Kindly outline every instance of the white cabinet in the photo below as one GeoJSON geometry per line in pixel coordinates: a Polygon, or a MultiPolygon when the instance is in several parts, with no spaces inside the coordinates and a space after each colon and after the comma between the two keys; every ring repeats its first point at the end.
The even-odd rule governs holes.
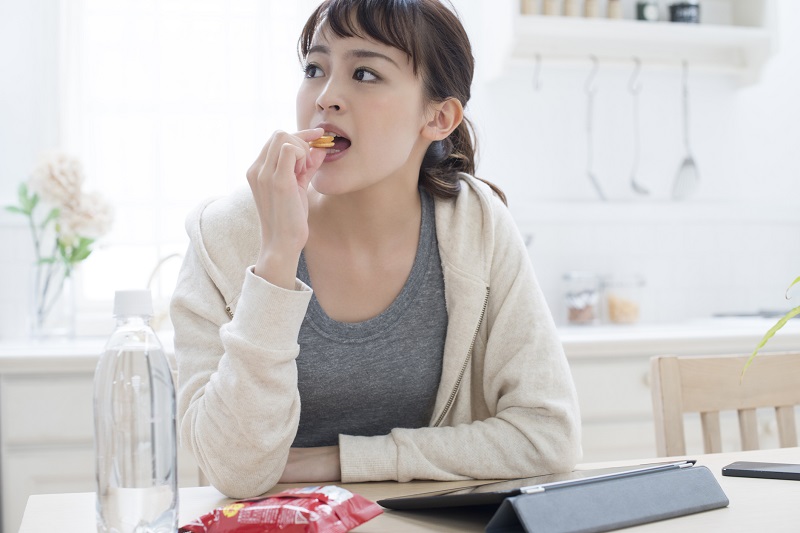
{"type": "MultiPolygon", "coordinates": [[[[716,321],[711,320],[694,324],[631,327],[561,328],[561,336],[574,379],[580,403],[583,434],[584,462],[656,457],[655,430],[652,413],[649,362],[651,356],[661,354],[685,355],[742,354],[751,352],[764,332],[773,324],[775,320],[754,320],[723,319],[716,321]]],[[[779,447],[774,410],[758,410],[759,428],[759,443],[762,448],[779,447]]],[[[736,412],[725,412],[721,414],[722,444],[724,452],[741,450],[736,412]]],[[[703,447],[699,414],[685,415],[687,454],[703,453],[703,447]]],[[[784,332],[774,337],[766,347],[771,351],[787,351],[800,349],[800,329],[786,327],[784,332]]],[[[795,413],[800,427],[800,412],[795,413]]]]}
{"type": "Polygon", "coordinates": [[[626,2],[626,19],[617,19],[532,15],[517,15],[514,21],[511,57],[516,60],[531,60],[538,56],[544,61],[560,61],[588,60],[589,56],[596,56],[600,62],[630,62],[634,56],[647,65],[657,64],[678,66],[684,60],[694,68],[733,74],[745,85],[758,80],[763,66],[774,50],[776,38],[776,8],[774,0],[707,0],[701,3],[701,24],[633,21],[634,2],[626,2]]]}
{"type": "MultiPolygon", "coordinates": [[[[93,422],[93,372],[103,343],[99,342],[84,349],[66,348],[0,348],[0,501],[1,532],[12,533],[18,531],[28,497],[33,494],[95,491],[94,429],[93,422]]],[[[183,450],[178,451],[178,480],[180,486],[198,486],[199,470],[191,454],[183,450]]]]}

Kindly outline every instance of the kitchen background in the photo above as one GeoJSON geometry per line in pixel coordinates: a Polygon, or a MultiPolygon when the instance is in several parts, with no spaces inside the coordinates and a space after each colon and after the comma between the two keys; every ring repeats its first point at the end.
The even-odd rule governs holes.
{"type": "MultiPolygon", "coordinates": [[[[543,52],[536,63],[531,46],[524,61],[513,52],[521,37],[515,26],[520,8],[519,1],[455,1],[473,40],[478,68],[469,113],[477,127],[481,151],[479,174],[502,187],[527,241],[545,294],[560,325],[566,322],[564,274],[571,271],[639,278],[645,282],[639,293],[642,323],[667,323],[707,316],[787,309],[783,291],[800,270],[800,160],[796,157],[800,128],[800,109],[796,97],[800,88],[800,38],[793,29],[800,19],[800,5],[790,0],[706,0],[701,5],[704,21],[738,24],[736,10],[756,6],[758,15],[749,19],[769,31],[771,51],[768,60],[745,83],[736,75],[689,63],[690,139],[700,178],[696,192],[684,202],[671,201],[671,189],[683,157],[680,61],[641,61],[637,155],[632,94],[629,90],[638,44],[634,37],[623,53],[630,56],[610,61],[600,52],[594,79],[593,170],[610,200],[600,202],[587,176],[587,84],[593,67],[588,54],[565,59],[543,52]],[[635,194],[630,184],[634,160],[638,157],[637,179],[651,194],[635,194]]],[[[271,129],[293,127],[293,104],[277,106],[243,88],[204,97],[208,80],[231,76],[231,69],[214,71],[226,58],[213,52],[214,39],[230,47],[235,34],[242,49],[266,46],[248,10],[263,17],[277,54],[292,55],[295,36],[283,19],[303,16],[315,2],[238,3],[234,9],[200,1],[190,11],[188,48],[159,54],[159,33],[146,24],[159,8],[169,13],[171,3],[66,3],[53,0],[14,2],[0,2],[0,92],[0,204],[14,203],[18,182],[26,177],[42,152],[56,148],[70,149],[84,161],[90,184],[114,202],[118,221],[102,248],[82,266],[84,283],[79,283],[79,332],[101,333],[107,325],[108,306],[113,288],[143,284],[159,259],[184,250],[182,218],[198,200],[244,185],[243,173],[271,129]],[[148,71],[147,60],[181,70],[184,77],[170,80],[162,71],[162,91],[174,91],[175,107],[213,105],[214,120],[204,122],[202,114],[162,121],[159,132],[137,122],[135,106],[118,94],[135,91],[148,71]],[[75,16],[82,8],[90,11],[81,37],[58,13],[75,16]],[[228,110],[230,115],[256,115],[264,120],[220,123],[219,116],[228,110]],[[103,120],[122,120],[128,133],[108,136],[103,120]],[[146,159],[154,142],[161,142],[159,168],[146,159]],[[228,17],[221,33],[207,30],[219,16],[228,17]],[[157,195],[163,201],[156,217],[146,211],[157,195]],[[102,68],[112,65],[131,76],[115,78],[102,68]],[[181,146],[173,140],[192,133],[198,138],[181,146]],[[115,106],[129,106],[115,117],[106,111],[115,106]],[[219,105],[219,97],[237,100],[227,107],[219,105]],[[89,73],[83,78],[73,74],[77,67],[89,73]]],[[[0,228],[4,252],[0,261],[0,339],[25,336],[31,242],[23,218],[1,213],[0,228]]],[[[166,302],[179,260],[164,264],[155,296],[166,302]]],[[[298,76],[295,70],[285,72],[283,95],[292,95],[298,76]]],[[[635,1],[621,2],[625,18],[635,18],[635,1]]],[[[268,54],[253,58],[270,69],[268,54]]],[[[667,2],[660,2],[661,20],[667,17],[667,2]]],[[[260,88],[264,75],[247,78],[260,88]]],[[[603,15],[608,1],[597,2],[603,15]]],[[[543,2],[530,2],[539,11],[543,2]]]]}
{"type": "MultiPolygon", "coordinates": [[[[785,310],[798,300],[784,300],[785,287],[800,274],[800,103],[800,2],[793,0],[701,0],[701,27],[667,23],[667,0],[659,1],[661,23],[542,16],[522,17],[518,0],[454,0],[473,42],[478,69],[468,112],[477,128],[481,150],[478,174],[504,188],[557,321],[581,402],[585,462],[655,456],[649,369],[650,355],[748,352],[775,319],[711,317],[785,310]],[[568,326],[564,292],[587,283],[586,273],[645,282],[624,296],[637,304],[617,317],[636,319],[636,325],[606,324],[604,312],[595,326],[568,326]],[[690,141],[700,178],[695,192],[684,201],[671,200],[673,184],[685,151],[682,136],[682,67],[688,58],[690,141]],[[600,201],[588,177],[587,87],[593,89],[591,168],[609,201],[600,201]],[[630,185],[633,167],[637,181],[651,193],[638,195],[630,185]],[[631,80],[638,89],[638,143],[631,80]],[[568,286],[564,275],[581,272],[568,286]],[[638,55],[642,70],[632,79],[638,55]]],[[[294,128],[294,92],[300,76],[294,50],[298,30],[316,1],[246,0],[0,0],[0,205],[15,203],[18,184],[27,177],[43,152],[60,148],[80,158],[86,170],[87,188],[103,194],[116,209],[113,229],[81,266],[76,282],[77,338],[71,341],[29,342],[32,246],[24,217],[0,211],[0,531],[17,531],[29,494],[94,491],[92,378],[103,340],[112,326],[111,305],[114,289],[153,286],[160,334],[171,351],[166,305],[187,242],[182,219],[201,199],[245,186],[244,173],[272,130],[294,128]]],[[[635,18],[635,0],[526,0],[531,8],[595,5],[602,15],[617,1],[626,20],[635,18]]],[[[792,321],[767,347],[775,351],[800,347],[800,321],[792,321]]],[[[178,455],[181,485],[197,485],[197,468],[184,450],[178,455]]],[[[738,449],[735,416],[723,419],[723,450],[738,449]]],[[[774,418],[759,424],[762,446],[776,446],[774,418]]],[[[702,450],[698,421],[687,429],[688,453],[702,450]]]]}

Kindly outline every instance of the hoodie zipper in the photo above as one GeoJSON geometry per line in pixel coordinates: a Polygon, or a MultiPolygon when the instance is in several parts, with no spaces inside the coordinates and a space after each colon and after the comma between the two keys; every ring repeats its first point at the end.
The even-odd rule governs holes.
{"type": "Polygon", "coordinates": [[[229,305],[225,307],[225,309],[230,318],[233,319],[233,315],[234,317],[231,307],[229,305]]]}
{"type": "Polygon", "coordinates": [[[488,303],[489,295],[489,287],[487,287],[481,312],[478,323],[472,338],[466,359],[463,364],[455,385],[442,412],[433,426],[433,427],[437,427],[440,425],[451,406],[459,389],[469,362],[473,352],[475,342],[484,318],[488,303]]]}

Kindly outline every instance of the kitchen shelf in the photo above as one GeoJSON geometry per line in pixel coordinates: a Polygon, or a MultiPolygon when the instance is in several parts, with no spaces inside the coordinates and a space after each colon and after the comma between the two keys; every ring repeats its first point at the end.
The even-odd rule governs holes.
{"type": "Polygon", "coordinates": [[[575,201],[545,201],[511,205],[512,212],[519,221],[529,223],[541,221],[551,223],[572,224],[576,223],[609,224],[634,222],[639,223],[661,223],[672,220],[685,224],[712,224],[729,222],[734,216],[739,223],[781,223],[796,224],[800,223],[800,211],[794,206],[752,202],[699,201],[676,202],[667,200],[613,201],[602,202],[595,200],[575,201]]]}
{"type": "Polygon", "coordinates": [[[646,64],[679,65],[685,60],[694,68],[735,75],[744,86],[758,80],[763,66],[774,51],[775,35],[772,12],[774,6],[770,0],[763,0],[759,14],[736,24],[689,24],[627,20],[591,19],[572,17],[529,15],[516,15],[514,23],[511,56],[512,60],[532,60],[538,55],[545,61],[585,61],[593,54],[601,62],[630,62],[634,56],[646,64]]]}

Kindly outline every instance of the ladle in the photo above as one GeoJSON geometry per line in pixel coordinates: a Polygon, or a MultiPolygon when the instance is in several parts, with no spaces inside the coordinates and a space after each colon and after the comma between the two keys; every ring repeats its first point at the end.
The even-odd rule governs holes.
{"type": "Polygon", "coordinates": [[[673,183],[672,198],[675,200],[685,200],[694,192],[698,185],[700,177],[697,166],[691,152],[689,137],[689,115],[688,66],[688,62],[683,61],[682,90],[683,124],[683,134],[685,149],[685,156],[678,169],[674,184],[673,183]]]}
{"type": "Polygon", "coordinates": [[[638,194],[643,195],[647,195],[651,192],[637,181],[637,174],[640,156],[640,141],[639,118],[639,94],[642,88],[642,84],[639,80],[639,76],[641,69],[641,62],[638,58],[634,58],[635,67],[628,85],[629,90],[632,96],[633,106],[633,125],[634,147],[634,154],[630,180],[632,189],[638,194]]]}

